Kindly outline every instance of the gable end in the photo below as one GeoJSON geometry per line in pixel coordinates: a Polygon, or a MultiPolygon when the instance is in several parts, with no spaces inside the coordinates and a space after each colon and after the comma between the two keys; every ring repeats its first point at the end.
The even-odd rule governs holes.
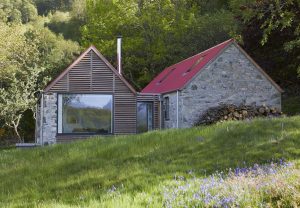
{"type": "Polygon", "coordinates": [[[285,92],[284,91],[263,69],[247,54],[247,52],[234,41],[233,43],[245,57],[249,60],[262,75],[270,82],[271,82],[272,85],[281,93],[285,92]]]}
{"type": "Polygon", "coordinates": [[[44,92],[52,91],[53,92],[80,92],[109,91],[113,91],[112,83],[117,79],[124,85],[126,89],[130,91],[134,94],[136,94],[135,90],[117,71],[97,49],[93,45],[85,51],[70,65],[45,88],[44,92]]]}
{"type": "MultiPolygon", "coordinates": [[[[234,45],[239,51],[239,52],[245,56],[245,58],[249,60],[251,64],[253,64],[256,70],[258,70],[266,79],[268,81],[273,85],[278,92],[283,93],[284,91],[266,72],[248,55],[246,51],[239,46],[240,45],[235,42],[237,41],[234,41],[228,45],[224,48],[209,62],[203,67],[204,69],[215,62],[223,53],[225,51],[231,46],[234,45]]],[[[182,90],[189,86],[193,81],[197,77],[205,70],[201,70],[190,80],[180,89],[182,90]]]]}

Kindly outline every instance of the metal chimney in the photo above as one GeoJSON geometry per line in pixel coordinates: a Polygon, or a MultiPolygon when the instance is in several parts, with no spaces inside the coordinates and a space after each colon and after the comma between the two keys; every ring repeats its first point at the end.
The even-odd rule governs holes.
{"type": "Polygon", "coordinates": [[[120,36],[117,36],[117,68],[120,75],[122,75],[122,64],[121,60],[122,62],[121,57],[121,48],[122,40],[122,36],[118,35],[120,36]]]}

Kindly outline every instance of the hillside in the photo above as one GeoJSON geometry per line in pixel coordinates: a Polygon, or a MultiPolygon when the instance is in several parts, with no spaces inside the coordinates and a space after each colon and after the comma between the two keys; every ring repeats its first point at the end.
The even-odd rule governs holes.
{"type": "Polygon", "coordinates": [[[149,204],[154,207],[162,207],[161,186],[179,176],[188,178],[191,171],[193,175],[200,178],[217,171],[223,171],[229,168],[251,166],[256,163],[263,164],[282,158],[299,164],[300,158],[300,117],[290,117],[277,119],[261,119],[245,122],[231,122],[204,127],[188,129],[157,131],[140,135],[97,138],[65,145],[58,145],[41,148],[21,150],[0,150],[0,207],[7,207],[88,207],[143,207],[149,204]],[[115,190],[119,190],[116,194],[112,194],[115,190]]]}

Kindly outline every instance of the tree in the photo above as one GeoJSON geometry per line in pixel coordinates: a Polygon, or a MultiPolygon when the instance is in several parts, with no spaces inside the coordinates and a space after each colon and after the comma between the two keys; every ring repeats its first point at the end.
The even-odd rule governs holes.
{"type": "Polygon", "coordinates": [[[0,49],[1,47],[0,54],[0,83],[1,83],[0,87],[4,87],[18,70],[24,70],[30,67],[33,67],[35,63],[39,61],[38,54],[38,50],[36,46],[33,41],[28,41],[25,36],[26,31],[26,27],[22,25],[18,24],[13,24],[10,26],[0,22],[0,49]]]}
{"type": "Polygon", "coordinates": [[[236,27],[233,16],[230,12],[222,9],[215,13],[209,14],[207,8],[202,8],[197,4],[192,1],[186,0],[162,0],[158,1],[146,0],[132,0],[128,1],[122,0],[115,1],[111,0],[87,0],[86,24],[82,28],[82,42],[85,47],[92,43],[97,46],[100,50],[111,62],[115,63],[115,37],[121,33],[124,39],[123,44],[123,69],[124,75],[136,88],[141,89],[156,75],[167,66],[195,54],[229,38],[231,33],[235,31],[236,27]]]}
{"type": "Polygon", "coordinates": [[[26,34],[27,39],[36,44],[37,48],[39,61],[38,65],[45,69],[43,73],[46,76],[53,78],[59,74],[80,52],[80,47],[77,42],[74,42],[70,40],[65,40],[62,35],[57,35],[49,30],[49,29],[44,27],[34,26],[29,29],[26,34]]]}
{"type": "Polygon", "coordinates": [[[75,54],[79,52],[79,47],[77,43],[71,41],[67,41],[61,36],[56,35],[41,24],[41,21],[24,24],[10,23],[10,25],[0,22],[0,96],[0,122],[5,125],[13,129],[19,141],[21,141],[21,137],[19,133],[19,125],[24,112],[28,110],[35,112],[34,106],[36,104],[38,93],[43,88],[48,77],[53,77],[74,59],[75,54]]]}
{"type": "Polygon", "coordinates": [[[37,6],[38,12],[41,15],[47,15],[49,12],[58,10],[65,11],[71,8],[72,6],[73,0],[33,0],[37,6]]]}
{"type": "Polygon", "coordinates": [[[31,0],[1,0],[0,9],[0,20],[3,22],[7,22],[22,23],[24,24],[29,22],[33,20],[37,17],[37,10],[35,6],[32,2],[31,0]]]}
{"type": "MultiPolygon", "coordinates": [[[[29,109],[35,112],[35,106],[37,102],[38,98],[37,96],[41,88],[36,84],[41,82],[37,80],[39,80],[42,69],[36,67],[29,70],[13,74],[13,77],[8,87],[0,89],[0,113],[1,119],[5,121],[5,125],[13,129],[20,143],[23,141],[19,133],[19,128],[20,121],[25,111],[29,109]]],[[[46,82],[46,77],[42,79],[46,82]]]]}
{"type": "Polygon", "coordinates": [[[243,46],[246,50],[272,77],[275,80],[283,87],[290,91],[295,91],[295,85],[300,81],[297,78],[297,67],[299,76],[300,60],[300,52],[299,48],[300,44],[300,35],[299,31],[300,25],[300,7],[299,0],[267,0],[263,1],[249,0],[230,0],[230,6],[237,20],[239,20],[241,36],[244,44],[243,46]]]}

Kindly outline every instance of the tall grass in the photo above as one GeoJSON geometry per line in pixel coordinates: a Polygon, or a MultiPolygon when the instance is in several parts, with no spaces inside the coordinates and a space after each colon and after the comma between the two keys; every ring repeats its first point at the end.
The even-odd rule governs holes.
{"type": "Polygon", "coordinates": [[[271,163],[272,164],[260,166],[256,164],[255,167],[231,170],[226,174],[219,172],[205,178],[198,178],[194,177],[187,180],[181,177],[177,177],[173,182],[164,187],[164,205],[169,208],[174,207],[248,207],[298,207],[300,204],[300,170],[295,168],[291,163],[285,163],[281,164],[271,163]]]}
{"type": "Polygon", "coordinates": [[[251,166],[256,163],[264,164],[276,159],[283,158],[292,161],[297,165],[300,157],[300,117],[290,117],[292,118],[268,119],[260,119],[248,122],[231,122],[196,128],[174,130],[156,131],[134,136],[98,137],[89,140],[63,145],[57,145],[34,149],[16,150],[0,150],[0,207],[100,207],[144,207],[148,205],[155,207],[163,206],[164,201],[161,191],[161,186],[174,179],[175,174],[188,178],[191,171],[198,178],[205,177],[215,172],[242,166],[251,166]]]}

